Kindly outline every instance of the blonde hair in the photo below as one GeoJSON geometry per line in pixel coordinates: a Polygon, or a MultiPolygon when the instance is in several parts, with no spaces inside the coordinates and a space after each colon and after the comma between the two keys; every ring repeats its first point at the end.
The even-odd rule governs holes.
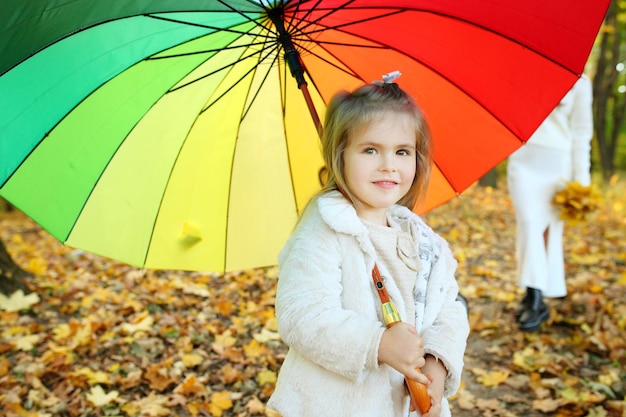
{"type": "Polygon", "coordinates": [[[411,96],[394,83],[366,84],[352,92],[342,91],[336,94],[330,101],[327,108],[322,139],[322,148],[327,178],[321,193],[338,188],[354,205],[357,200],[347,185],[345,177],[343,155],[351,136],[355,131],[387,113],[392,112],[400,112],[411,116],[415,123],[416,153],[416,171],[414,180],[408,192],[398,203],[412,209],[419,199],[425,195],[430,173],[430,168],[432,160],[432,148],[430,131],[422,111],[411,96]]]}

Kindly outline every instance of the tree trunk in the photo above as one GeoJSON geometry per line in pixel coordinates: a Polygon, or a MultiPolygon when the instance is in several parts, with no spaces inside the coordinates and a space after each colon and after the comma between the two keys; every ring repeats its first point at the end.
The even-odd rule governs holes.
{"type": "Polygon", "coordinates": [[[7,201],[4,199],[0,197],[0,213],[3,212],[8,212],[13,211],[14,207],[7,201]]]}
{"type": "Polygon", "coordinates": [[[626,23],[623,16],[624,8],[619,2],[613,1],[605,18],[604,27],[599,36],[598,55],[595,65],[595,75],[593,79],[593,86],[594,128],[600,165],[603,178],[607,182],[615,171],[616,153],[617,147],[624,124],[626,115],[626,99],[622,91],[623,85],[626,80],[625,71],[619,69],[623,64],[626,39],[623,35],[626,27],[626,23]]]}
{"type": "Polygon", "coordinates": [[[6,295],[10,295],[15,291],[19,289],[23,290],[26,293],[30,292],[27,287],[25,280],[27,278],[31,278],[33,275],[17,266],[6,249],[3,242],[0,239],[0,292],[6,295]]]}
{"type": "Polygon", "coordinates": [[[498,168],[494,167],[483,176],[479,179],[479,185],[485,187],[489,186],[493,188],[497,188],[497,181],[498,177],[497,173],[497,169],[498,168]]]}

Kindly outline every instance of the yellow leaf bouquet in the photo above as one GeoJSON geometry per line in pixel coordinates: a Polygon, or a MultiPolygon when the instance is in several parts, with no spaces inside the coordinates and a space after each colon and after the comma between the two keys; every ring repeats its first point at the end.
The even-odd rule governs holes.
{"type": "Polygon", "coordinates": [[[560,209],[560,218],[570,223],[579,223],[589,220],[598,210],[602,202],[601,194],[595,186],[584,186],[576,181],[567,182],[565,187],[556,193],[553,198],[552,203],[560,209]]]}

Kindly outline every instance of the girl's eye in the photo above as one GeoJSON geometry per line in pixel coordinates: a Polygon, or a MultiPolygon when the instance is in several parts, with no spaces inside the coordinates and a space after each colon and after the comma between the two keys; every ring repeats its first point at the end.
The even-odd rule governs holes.
{"type": "Polygon", "coordinates": [[[398,150],[397,153],[398,155],[405,156],[409,156],[410,154],[410,152],[406,150],[398,150]]]}
{"type": "Polygon", "coordinates": [[[376,152],[375,148],[369,147],[367,148],[365,148],[364,151],[365,154],[375,154],[376,152]]]}

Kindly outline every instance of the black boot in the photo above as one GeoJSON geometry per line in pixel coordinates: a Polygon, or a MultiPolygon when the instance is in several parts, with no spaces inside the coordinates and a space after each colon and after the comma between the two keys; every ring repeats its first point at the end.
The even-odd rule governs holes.
{"type": "Polygon", "coordinates": [[[541,291],[533,288],[527,288],[527,293],[525,300],[520,308],[521,312],[518,319],[519,326],[522,331],[531,332],[538,330],[540,328],[542,323],[548,320],[550,316],[550,312],[542,297],[541,291]]]}

